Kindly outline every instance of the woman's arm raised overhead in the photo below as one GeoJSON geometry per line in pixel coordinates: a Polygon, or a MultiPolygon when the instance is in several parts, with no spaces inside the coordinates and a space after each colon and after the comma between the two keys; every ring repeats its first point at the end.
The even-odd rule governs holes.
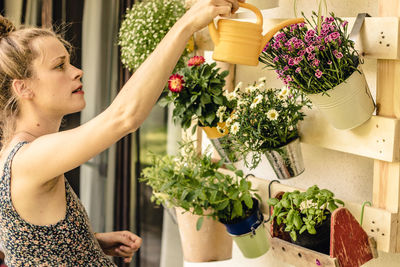
{"type": "Polygon", "coordinates": [[[136,130],[147,117],[162,91],[170,75],[190,37],[194,32],[206,26],[217,15],[228,16],[238,8],[237,0],[199,0],[172,28],[149,57],[128,81],[108,108],[90,121],[74,129],[40,136],[32,142],[24,146],[14,159],[13,170],[17,176],[28,177],[33,181],[42,184],[80,165],[104,150],[124,136],[136,130]]]}

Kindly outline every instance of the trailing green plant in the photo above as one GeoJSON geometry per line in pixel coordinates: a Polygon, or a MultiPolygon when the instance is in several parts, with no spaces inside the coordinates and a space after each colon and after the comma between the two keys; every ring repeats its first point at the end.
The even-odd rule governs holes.
{"type": "Polygon", "coordinates": [[[274,198],[268,199],[268,204],[274,207],[271,219],[275,218],[278,225],[282,223],[285,225],[285,231],[290,233],[291,238],[295,241],[297,240],[297,235],[302,233],[307,230],[308,234],[316,234],[316,227],[322,224],[334,210],[338,208],[338,204],[344,206],[344,202],[338,199],[334,198],[334,194],[330,191],[326,189],[320,189],[316,184],[303,192],[296,190],[292,192],[285,192],[280,200],[274,198]]]}
{"type": "Polygon", "coordinates": [[[160,105],[164,106],[170,103],[174,104],[173,116],[175,124],[179,122],[184,129],[190,128],[193,119],[197,119],[199,126],[217,127],[219,122],[225,121],[233,110],[235,104],[229,94],[224,93],[225,78],[229,73],[227,70],[220,72],[220,68],[217,67],[215,62],[211,64],[206,63],[203,57],[199,56],[195,56],[188,60],[187,66],[180,71],[169,78],[168,85],[169,90],[166,96],[159,101],[160,105]]]}
{"type": "MultiPolygon", "coordinates": [[[[180,0],[148,0],[140,2],[136,2],[132,7],[127,9],[124,19],[119,30],[119,38],[118,43],[121,47],[121,61],[125,67],[131,71],[135,71],[153,51],[174,24],[185,12],[184,1],[180,0]]],[[[178,62],[176,69],[183,67],[185,58],[193,49],[189,45],[183,53],[181,58],[178,62]]]]}
{"type": "Polygon", "coordinates": [[[265,78],[260,78],[259,82],[244,88],[240,82],[236,87],[234,93],[237,100],[235,110],[226,122],[236,151],[244,155],[245,164],[251,168],[255,168],[259,163],[261,159],[261,155],[268,151],[275,150],[291,142],[299,137],[298,124],[303,119],[305,115],[302,110],[303,107],[311,105],[301,92],[288,89],[285,85],[282,89],[268,88],[266,84],[265,78]],[[247,158],[248,153],[252,153],[251,164],[247,158]]]}
{"type": "Polygon", "coordinates": [[[313,12],[310,19],[305,18],[307,23],[294,24],[283,29],[269,41],[260,56],[259,61],[265,64],[269,68],[275,70],[281,80],[292,89],[297,89],[309,94],[324,93],[328,90],[333,88],[347,79],[350,75],[356,71],[360,62],[358,53],[355,49],[354,41],[350,40],[348,32],[348,22],[343,20],[332,13],[330,17],[325,18],[313,12]]]}
{"type": "Polygon", "coordinates": [[[152,166],[145,168],[142,172],[140,180],[150,186],[153,190],[152,200],[159,204],[166,204],[176,207],[180,207],[189,212],[201,216],[197,223],[197,230],[201,227],[204,217],[207,216],[225,223],[238,221],[247,217],[253,206],[253,195],[259,198],[251,187],[251,182],[243,177],[243,172],[234,168],[233,165],[226,165],[233,173],[232,175],[222,173],[218,170],[224,164],[223,160],[217,162],[213,162],[210,155],[203,154],[199,155],[196,151],[193,142],[186,142],[182,144],[181,151],[178,155],[174,156],[168,155],[158,155],[152,154],[152,166]]]}

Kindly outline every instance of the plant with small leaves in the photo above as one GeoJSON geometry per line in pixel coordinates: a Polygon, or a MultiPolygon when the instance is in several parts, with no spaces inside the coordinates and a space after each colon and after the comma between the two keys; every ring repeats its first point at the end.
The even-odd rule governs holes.
{"type": "Polygon", "coordinates": [[[338,204],[344,206],[344,202],[338,199],[334,198],[334,194],[330,191],[326,189],[320,189],[315,185],[302,192],[296,190],[292,192],[285,192],[280,200],[274,198],[268,199],[268,204],[274,207],[272,216],[271,217],[272,220],[276,219],[276,222],[279,226],[282,222],[285,226],[285,231],[290,233],[291,238],[295,241],[297,240],[297,236],[307,230],[308,234],[316,234],[316,227],[322,224],[334,210],[338,208],[338,204]]]}
{"type": "Polygon", "coordinates": [[[183,208],[184,210],[201,216],[197,223],[197,229],[200,229],[205,215],[225,223],[229,223],[239,221],[247,217],[253,206],[253,195],[260,199],[251,187],[251,182],[243,177],[243,172],[234,168],[233,165],[226,165],[234,174],[225,174],[219,171],[224,163],[223,160],[217,162],[213,162],[210,155],[203,154],[199,155],[196,150],[193,143],[187,141],[182,144],[180,153],[176,156],[170,156],[152,155],[152,166],[145,168],[142,172],[141,181],[152,187],[153,191],[152,200],[159,204],[165,204],[183,208]]]}

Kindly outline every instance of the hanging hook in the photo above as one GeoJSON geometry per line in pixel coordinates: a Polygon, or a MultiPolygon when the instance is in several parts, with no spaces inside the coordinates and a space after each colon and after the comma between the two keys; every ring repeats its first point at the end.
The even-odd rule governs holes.
{"type": "Polygon", "coordinates": [[[360,223],[361,227],[363,223],[364,211],[365,205],[368,204],[369,206],[373,206],[372,205],[369,201],[365,201],[362,205],[361,216],[360,223]]]}
{"type": "MultiPolygon", "coordinates": [[[[269,183],[268,188],[268,199],[272,198],[271,197],[271,185],[275,182],[280,183],[280,181],[278,180],[273,180],[269,183]]],[[[266,223],[270,221],[271,217],[271,214],[270,207],[268,204],[268,220],[267,218],[264,222],[266,223]]]]}
{"type": "Polygon", "coordinates": [[[255,175],[251,173],[250,173],[246,175],[245,176],[244,178],[246,179],[250,176],[255,177],[255,175]]]}

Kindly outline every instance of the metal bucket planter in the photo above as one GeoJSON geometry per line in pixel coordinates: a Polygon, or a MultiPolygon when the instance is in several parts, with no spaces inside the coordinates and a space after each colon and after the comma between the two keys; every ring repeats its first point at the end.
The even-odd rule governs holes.
{"type": "Polygon", "coordinates": [[[274,150],[268,151],[265,153],[266,157],[271,165],[278,179],[289,179],[297,176],[304,172],[304,167],[303,158],[301,150],[299,138],[286,145],[281,147],[274,150]]]}
{"type": "Polygon", "coordinates": [[[311,94],[307,96],[319,109],[333,126],[338,129],[352,129],[366,122],[372,115],[375,109],[375,105],[367,84],[363,73],[355,72],[342,83],[332,89],[327,91],[326,94],[321,93],[317,94],[311,94]]]}
{"type": "Polygon", "coordinates": [[[259,257],[263,255],[268,251],[270,246],[266,231],[263,222],[263,217],[262,213],[259,208],[257,199],[253,199],[255,207],[254,208],[254,212],[247,218],[237,223],[231,224],[225,224],[228,232],[232,237],[244,256],[244,257],[249,258],[255,258],[259,257]]]}
{"type": "Polygon", "coordinates": [[[240,160],[241,158],[240,154],[235,152],[231,144],[232,144],[232,140],[227,128],[224,123],[219,123],[218,125],[225,130],[225,133],[219,133],[216,127],[201,127],[206,134],[215,149],[221,158],[222,159],[224,159],[226,163],[234,163],[240,160]]]}
{"type": "Polygon", "coordinates": [[[176,214],[178,223],[182,246],[185,261],[192,262],[204,262],[228,260],[232,258],[232,239],[227,233],[223,224],[217,221],[207,217],[204,220],[201,228],[198,232],[196,229],[196,224],[199,217],[189,212],[181,213],[185,210],[181,208],[176,208],[176,214]]]}

